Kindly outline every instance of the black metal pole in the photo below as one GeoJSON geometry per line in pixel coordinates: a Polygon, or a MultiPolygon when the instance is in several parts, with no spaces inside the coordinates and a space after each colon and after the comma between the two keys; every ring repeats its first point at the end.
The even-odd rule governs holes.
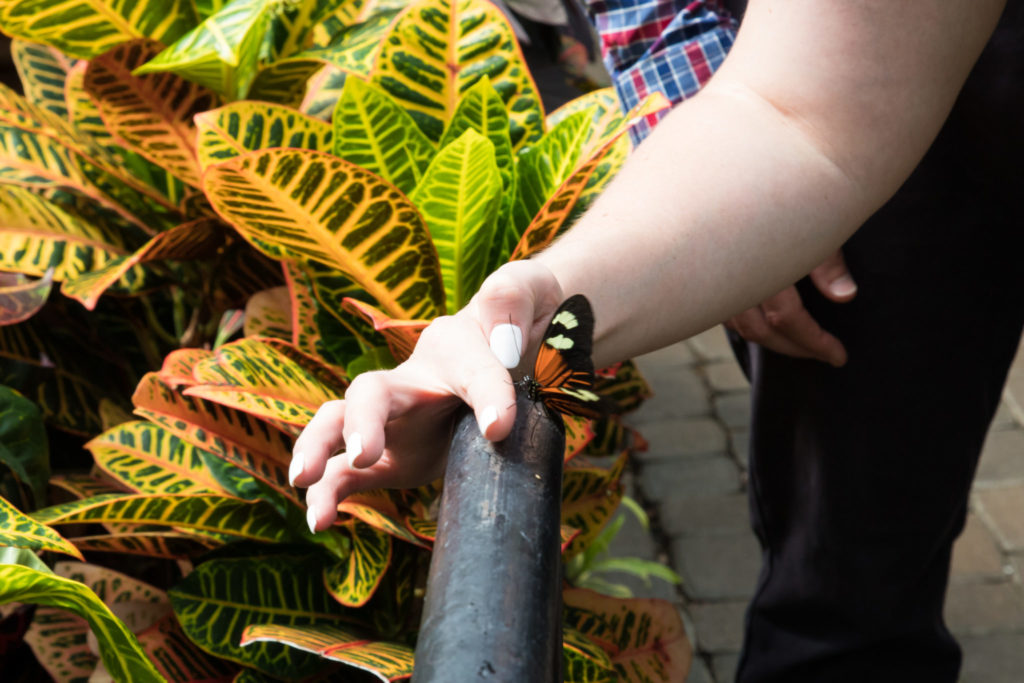
{"type": "Polygon", "coordinates": [[[429,573],[425,603],[415,655],[414,683],[460,683],[479,680],[514,683],[551,683],[561,680],[561,600],[560,531],[561,478],[564,434],[541,407],[517,391],[517,419],[511,435],[500,443],[490,443],[480,433],[471,411],[459,418],[449,453],[436,540],[429,573]]]}

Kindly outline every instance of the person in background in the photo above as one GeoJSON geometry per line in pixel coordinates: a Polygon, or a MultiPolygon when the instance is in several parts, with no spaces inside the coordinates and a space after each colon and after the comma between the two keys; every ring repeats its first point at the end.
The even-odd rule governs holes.
{"type": "Polygon", "coordinates": [[[656,89],[683,103],[650,130],[613,183],[582,219],[543,254],[499,268],[466,308],[427,327],[410,359],[392,371],[359,375],[342,400],[326,403],[296,442],[291,474],[295,485],[306,486],[310,528],[323,529],[335,518],[337,501],[361,489],[418,485],[441,476],[452,413],[462,400],[472,406],[482,432],[493,441],[507,436],[514,418],[513,388],[507,368],[531,359],[550,315],[567,294],[585,293],[596,309],[595,362],[599,367],[664,346],[727,320],[752,383],[750,486],[752,522],[763,547],[764,565],[748,615],[737,679],[742,682],[957,681],[961,652],[941,619],[952,544],[963,527],[973,471],[1024,323],[1024,233],[1017,191],[1021,186],[1022,3],[1015,0],[749,0],[740,31],[718,2],[596,0],[587,4],[624,109],[656,89]]]}

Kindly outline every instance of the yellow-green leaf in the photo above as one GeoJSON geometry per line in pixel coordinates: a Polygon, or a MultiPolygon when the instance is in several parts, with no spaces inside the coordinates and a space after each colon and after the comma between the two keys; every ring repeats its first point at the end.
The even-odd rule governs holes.
{"type": "Polygon", "coordinates": [[[245,630],[241,641],[243,646],[260,642],[270,642],[283,643],[307,652],[311,652],[327,659],[336,660],[374,675],[384,683],[407,679],[413,674],[413,649],[404,644],[367,638],[358,631],[342,627],[329,625],[307,626],[286,626],[269,624],[248,626],[245,630]]]}
{"type": "Polygon", "coordinates": [[[245,154],[208,167],[203,184],[214,208],[253,244],[271,258],[317,261],[343,273],[361,286],[391,316],[406,319],[433,318],[444,312],[444,298],[436,252],[422,218],[404,195],[378,177],[333,156],[309,150],[271,149],[245,154]]]}
{"type": "Polygon", "coordinates": [[[357,78],[347,78],[333,115],[334,154],[385,179],[407,195],[419,183],[436,151],[433,143],[419,130],[411,116],[387,94],[357,78]]]}
{"type": "Polygon", "coordinates": [[[543,113],[538,93],[526,66],[513,31],[501,11],[484,0],[421,0],[412,4],[398,17],[390,34],[384,42],[373,71],[373,81],[387,91],[407,109],[430,139],[438,141],[456,109],[460,96],[486,74],[503,98],[510,117],[510,135],[514,149],[538,139],[543,131],[543,113]]]}
{"type": "Polygon", "coordinates": [[[76,60],[64,54],[55,48],[14,38],[11,42],[11,56],[18,73],[26,99],[64,119],[68,119],[68,111],[64,89],[66,79],[76,60]]]}
{"type": "Polygon", "coordinates": [[[564,626],[562,632],[563,649],[562,654],[562,671],[564,683],[617,683],[618,676],[614,666],[607,652],[574,628],[564,626]]]}
{"type": "Polygon", "coordinates": [[[244,315],[244,336],[248,337],[253,336],[272,337],[291,341],[293,337],[291,299],[287,286],[280,286],[255,293],[247,302],[244,315]]]}
{"type": "Polygon", "coordinates": [[[494,242],[496,222],[502,195],[502,182],[495,159],[493,144],[470,127],[456,140],[441,150],[431,163],[424,177],[410,197],[424,216],[439,256],[443,281],[445,285],[447,310],[458,311],[466,305],[490,271],[489,256],[494,242]]]}
{"type": "Polygon", "coordinates": [[[352,541],[352,551],[346,559],[324,568],[324,581],[327,589],[338,602],[349,607],[361,607],[373,596],[390,564],[393,543],[391,536],[357,520],[351,520],[343,525],[349,530],[352,541]]]}
{"type": "Polygon", "coordinates": [[[4,499],[0,497],[0,545],[35,550],[48,550],[67,554],[82,559],[82,555],[70,542],[48,526],[24,514],[4,499]]]}
{"type": "Polygon", "coordinates": [[[168,44],[175,40],[195,24],[196,16],[191,2],[187,0],[166,0],[158,4],[120,0],[49,0],[43,3],[36,0],[1,0],[0,5],[0,24],[8,35],[53,46],[71,56],[88,59],[100,54],[119,44],[133,39],[146,37],[168,44]]]}
{"type": "Polygon", "coordinates": [[[339,503],[337,507],[338,512],[347,513],[376,529],[390,534],[407,542],[424,548],[429,547],[407,529],[401,521],[397,507],[386,490],[375,490],[354,494],[339,503]]]}
{"type": "Polygon", "coordinates": [[[600,531],[613,514],[623,495],[623,488],[620,480],[627,460],[623,453],[609,469],[593,468],[569,468],[564,472],[562,495],[562,523],[580,530],[580,535],[576,537],[565,551],[564,556],[568,558],[583,550],[600,531]]]}
{"type": "Polygon", "coordinates": [[[106,552],[167,559],[192,559],[223,545],[219,541],[211,537],[170,531],[132,531],[128,534],[122,531],[117,533],[78,536],[68,539],[82,552],[106,552]]]}

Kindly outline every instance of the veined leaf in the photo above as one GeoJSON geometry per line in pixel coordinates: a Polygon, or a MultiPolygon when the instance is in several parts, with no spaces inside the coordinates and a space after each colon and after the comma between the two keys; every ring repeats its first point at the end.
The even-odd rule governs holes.
{"type": "Polygon", "coordinates": [[[169,71],[201,85],[231,100],[244,98],[256,74],[261,45],[276,5],[260,0],[232,0],[174,43],[161,41],[171,45],[134,72],[138,75],[169,71]]]}
{"type": "Polygon", "coordinates": [[[97,465],[115,479],[137,493],[155,494],[226,493],[209,469],[201,450],[156,425],[142,421],[125,423],[105,432],[85,445],[91,453],[97,465]]]}
{"type": "Polygon", "coordinates": [[[584,549],[587,545],[601,530],[611,517],[622,498],[623,490],[620,479],[627,460],[624,453],[616,461],[610,469],[594,468],[570,468],[564,471],[562,494],[562,523],[580,530],[580,535],[575,538],[563,555],[567,559],[584,549]]]}
{"type": "Polygon", "coordinates": [[[54,0],[42,4],[34,0],[1,0],[0,5],[0,24],[8,35],[53,46],[71,56],[88,59],[100,54],[121,43],[137,38],[147,37],[169,45],[195,24],[196,18],[191,3],[186,0],[167,0],[158,6],[147,3],[134,3],[121,0],[90,0],[86,2],[54,0]]]}
{"type": "Polygon", "coordinates": [[[195,558],[222,545],[219,541],[211,537],[170,531],[131,531],[130,533],[120,532],[116,533],[73,537],[68,540],[82,552],[107,552],[167,559],[190,559],[195,558]]]}
{"type": "Polygon", "coordinates": [[[336,624],[346,617],[344,608],[330,597],[322,583],[322,565],[316,556],[270,555],[266,557],[212,560],[201,564],[169,593],[175,613],[188,637],[202,649],[217,656],[254,667],[269,674],[296,680],[322,670],[323,660],[275,643],[262,643],[241,647],[241,635],[248,626],[264,624],[317,627],[336,624]]]}
{"type": "Polygon", "coordinates": [[[352,541],[352,551],[346,559],[324,568],[324,582],[328,590],[335,600],[348,607],[361,607],[373,596],[390,564],[393,542],[390,535],[357,520],[352,520],[342,524],[350,533],[352,541]]]}
{"type": "Polygon", "coordinates": [[[343,300],[344,308],[362,316],[373,325],[374,329],[382,334],[396,361],[401,362],[410,356],[422,331],[430,322],[426,320],[394,320],[376,308],[356,299],[347,298],[343,300]]]}
{"type": "Polygon", "coordinates": [[[199,134],[198,143],[200,164],[204,170],[213,164],[231,159],[245,153],[269,148],[282,147],[329,151],[333,144],[331,126],[322,121],[304,115],[288,107],[261,102],[246,101],[232,103],[217,109],[199,114],[195,119],[199,134]]]}
{"type": "Polygon", "coordinates": [[[159,73],[136,76],[133,71],[159,51],[159,45],[151,41],[135,41],[120,46],[90,61],[85,76],[84,86],[99,108],[105,127],[131,149],[190,185],[198,186],[200,172],[196,155],[196,130],[192,120],[194,114],[210,109],[216,101],[213,93],[174,74],[159,73]]]}
{"type": "Polygon", "coordinates": [[[436,151],[434,146],[418,128],[410,115],[388,95],[358,78],[347,78],[333,115],[334,154],[387,180],[404,193],[408,194],[418,185],[436,151]]]}
{"type": "Polygon", "coordinates": [[[11,56],[19,75],[26,99],[64,119],[68,120],[68,110],[64,93],[64,87],[68,73],[76,61],[55,48],[14,38],[11,42],[11,56]]]}
{"type": "Polygon", "coordinates": [[[351,0],[318,0],[314,2],[303,2],[285,3],[277,7],[271,18],[263,43],[261,54],[266,61],[272,62],[296,54],[312,42],[312,36],[315,26],[328,17],[341,5],[351,0]]]}
{"type": "Polygon", "coordinates": [[[414,206],[396,189],[376,176],[333,156],[308,150],[272,149],[249,153],[209,167],[204,175],[204,186],[215,209],[259,249],[272,258],[295,260],[312,259],[338,270],[356,282],[392,316],[407,319],[432,318],[444,312],[443,292],[436,254],[428,232],[414,206]]]}
{"type": "Polygon", "coordinates": [[[441,150],[431,163],[424,177],[411,196],[426,221],[439,256],[443,281],[445,285],[447,309],[457,311],[466,305],[489,273],[489,256],[494,240],[496,221],[502,194],[502,183],[495,160],[494,147],[488,139],[470,128],[457,140],[441,150]]]}
{"type": "Polygon", "coordinates": [[[306,93],[299,106],[299,110],[305,114],[326,121],[330,120],[335,108],[348,73],[331,65],[325,65],[313,74],[306,83],[306,93]]]}
{"type": "Polygon", "coordinates": [[[164,678],[159,674],[143,653],[136,638],[99,598],[82,583],[26,567],[14,565],[0,565],[0,602],[16,601],[38,604],[72,611],[86,620],[101,645],[101,654],[104,664],[115,680],[147,682],[164,682],[164,678]]]}
{"type": "Polygon", "coordinates": [[[563,679],[565,683],[617,683],[618,675],[608,654],[599,646],[575,629],[570,627],[563,627],[562,632],[563,650],[562,663],[563,679]]]}
{"type": "Polygon", "coordinates": [[[117,284],[130,291],[137,291],[146,281],[145,275],[140,275],[137,269],[141,264],[169,259],[186,260],[200,257],[217,248],[223,241],[222,225],[214,219],[201,218],[178,226],[151,238],[144,246],[132,253],[116,257],[101,267],[65,280],[61,288],[62,294],[80,301],[88,310],[93,310],[104,292],[117,284]]]}
{"type": "Polygon", "coordinates": [[[179,495],[130,495],[108,494],[45,508],[34,513],[32,517],[39,522],[50,525],[83,522],[110,522],[126,524],[155,524],[192,529],[270,543],[290,540],[293,536],[281,517],[267,504],[260,501],[252,502],[222,496],[205,494],[179,495]]]}
{"type": "Polygon", "coordinates": [[[62,281],[102,267],[127,250],[124,242],[118,235],[73,216],[54,204],[24,188],[9,185],[0,188],[0,268],[41,277],[52,270],[52,279],[62,281]]]}
{"type": "Polygon", "coordinates": [[[306,58],[301,58],[296,56],[275,61],[259,70],[249,89],[248,100],[258,100],[285,106],[295,109],[299,108],[306,92],[308,82],[324,65],[320,60],[306,58]]]}
{"type": "Polygon", "coordinates": [[[226,405],[261,417],[303,427],[323,402],[343,396],[347,383],[323,363],[280,340],[272,339],[247,338],[221,346],[212,357],[197,364],[192,373],[198,384],[187,389],[186,394],[226,405]]]}
{"type": "Polygon", "coordinates": [[[413,651],[410,646],[399,643],[373,640],[365,637],[358,632],[342,627],[329,625],[307,626],[287,626],[268,624],[248,626],[243,633],[241,643],[244,647],[252,643],[267,642],[283,643],[307,652],[311,652],[327,659],[335,660],[375,675],[383,683],[407,679],[413,673],[413,651]]]}
{"type": "Polygon", "coordinates": [[[53,476],[50,480],[51,485],[68,493],[80,499],[106,494],[123,494],[127,492],[105,480],[88,474],[72,473],[61,473],[53,476]]]}
{"type": "Polygon", "coordinates": [[[254,293],[247,303],[244,315],[244,336],[249,337],[253,336],[272,337],[289,341],[293,338],[291,304],[291,300],[287,286],[281,286],[254,293]]]}
{"type": "Polygon", "coordinates": [[[201,650],[186,636],[175,615],[171,613],[137,635],[140,645],[157,668],[168,680],[177,683],[186,683],[194,681],[228,681],[237,668],[225,661],[209,655],[201,650]]]}
{"type": "Polygon", "coordinates": [[[583,449],[594,437],[594,433],[589,419],[579,416],[563,415],[563,420],[565,432],[566,445],[564,457],[564,461],[567,463],[580,453],[583,449]]]}
{"type": "Polygon", "coordinates": [[[401,521],[397,507],[387,491],[382,490],[353,494],[338,504],[337,508],[338,512],[348,513],[371,527],[392,535],[414,545],[424,548],[430,547],[407,529],[401,521]]]}
{"type": "Polygon", "coordinates": [[[539,139],[543,130],[543,114],[539,97],[512,30],[504,16],[494,5],[478,0],[419,0],[402,12],[382,47],[373,71],[373,81],[381,86],[407,109],[430,139],[439,140],[447,123],[452,117],[462,94],[484,75],[488,76],[503,99],[510,116],[510,136],[515,149],[539,139]]]}
{"type": "Polygon", "coordinates": [[[653,395],[650,387],[633,361],[625,361],[617,364],[603,372],[598,372],[595,381],[595,391],[612,400],[617,407],[615,412],[619,414],[628,412],[637,408],[648,398],[653,395]]]}
{"type": "Polygon", "coordinates": [[[166,356],[159,372],[161,379],[172,386],[191,386],[199,382],[194,376],[195,367],[201,362],[213,357],[214,352],[207,349],[193,348],[183,348],[174,350],[166,356]]]}
{"type": "MultiPolygon", "coordinates": [[[[398,13],[397,8],[389,10],[378,10],[361,21],[345,26],[336,31],[330,41],[297,54],[296,58],[315,59],[333,66],[349,74],[354,74],[368,79],[383,41],[391,30],[391,26],[398,13]]],[[[352,2],[343,4],[351,7],[352,2]]]]}
{"type": "Polygon", "coordinates": [[[409,4],[411,0],[352,0],[336,7],[332,14],[324,19],[313,31],[314,44],[322,46],[327,45],[336,40],[339,34],[347,28],[358,25],[380,15],[394,12],[403,8],[409,4]]]}
{"type": "Polygon", "coordinates": [[[0,493],[13,502],[25,501],[20,509],[29,511],[45,503],[47,482],[50,477],[49,455],[46,432],[38,407],[19,393],[6,386],[0,386],[0,461],[11,473],[0,478],[0,493]]]}
{"type": "Polygon", "coordinates": [[[49,550],[66,554],[82,559],[81,553],[63,537],[51,528],[22,513],[5,499],[0,498],[0,545],[37,550],[49,550]]]}
{"type": "Polygon", "coordinates": [[[0,273],[0,325],[10,325],[25,321],[37,313],[45,304],[52,288],[53,270],[49,268],[42,277],[36,280],[30,280],[20,273],[0,273]]]}
{"type": "Polygon", "coordinates": [[[609,655],[620,680],[632,683],[680,681],[684,679],[689,668],[692,654],[676,607],[669,602],[660,600],[611,598],[585,589],[569,589],[563,592],[564,612],[564,624],[600,645],[609,655]]]}

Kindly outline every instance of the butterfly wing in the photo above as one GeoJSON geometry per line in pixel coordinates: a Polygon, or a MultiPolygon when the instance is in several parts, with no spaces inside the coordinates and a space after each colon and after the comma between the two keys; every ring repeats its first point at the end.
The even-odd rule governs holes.
{"type": "Polygon", "coordinates": [[[535,365],[534,379],[539,386],[538,393],[541,400],[550,408],[559,412],[600,418],[609,412],[609,402],[593,390],[594,370],[591,358],[594,323],[594,316],[588,300],[582,295],[574,295],[561,304],[549,324],[540,347],[535,365]]]}

